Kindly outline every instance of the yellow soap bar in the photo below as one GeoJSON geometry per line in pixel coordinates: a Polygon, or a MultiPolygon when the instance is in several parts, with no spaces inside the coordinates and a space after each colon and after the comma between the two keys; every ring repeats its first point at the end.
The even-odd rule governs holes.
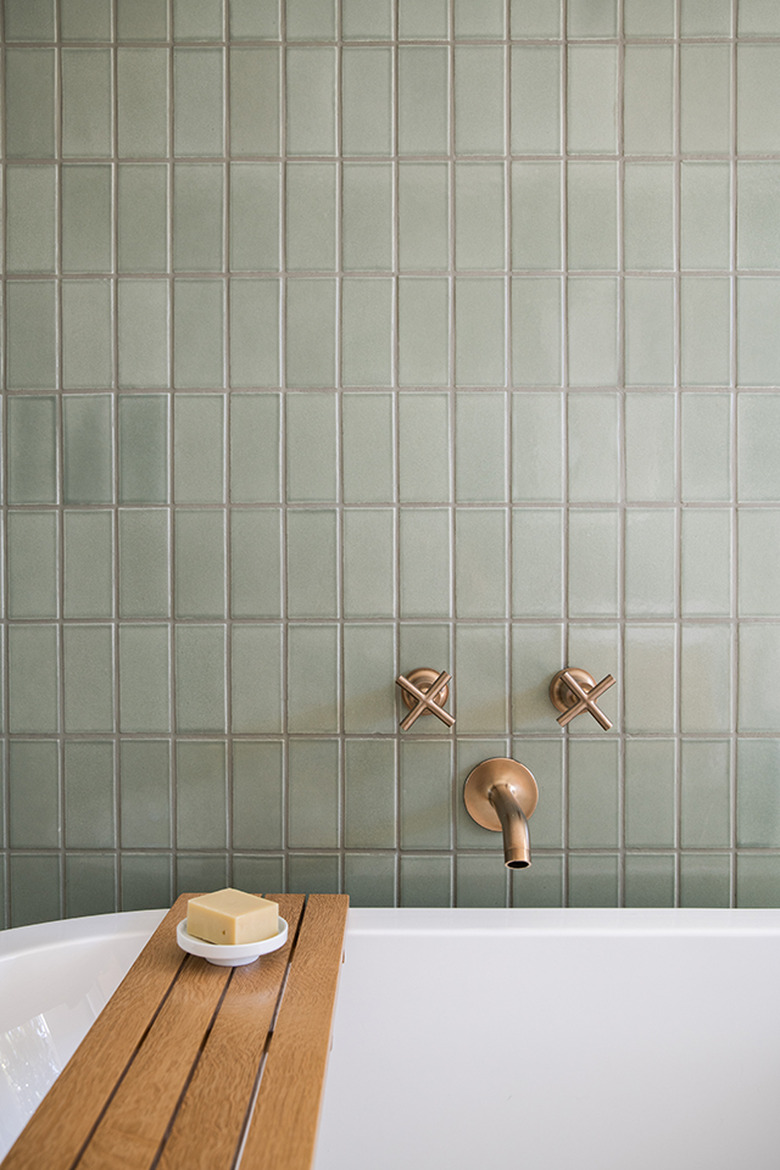
{"type": "Polygon", "coordinates": [[[226,888],[192,899],[188,901],[187,931],[190,936],[221,945],[233,945],[266,940],[279,932],[279,908],[276,902],[231,888],[226,888]]]}

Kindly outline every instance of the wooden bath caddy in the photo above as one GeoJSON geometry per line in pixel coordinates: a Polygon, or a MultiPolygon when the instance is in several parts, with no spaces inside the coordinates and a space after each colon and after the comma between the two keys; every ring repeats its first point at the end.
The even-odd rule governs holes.
{"type": "Polygon", "coordinates": [[[247,967],[218,967],[183,952],[176,944],[176,927],[187,915],[188,893],[176,901],[3,1162],[3,1170],[228,1170],[240,1163],[243,1170],[309,1170],[313,1157],[348,904],[347,895],[271,895],[290,927],[286,945],[247,967]]]}

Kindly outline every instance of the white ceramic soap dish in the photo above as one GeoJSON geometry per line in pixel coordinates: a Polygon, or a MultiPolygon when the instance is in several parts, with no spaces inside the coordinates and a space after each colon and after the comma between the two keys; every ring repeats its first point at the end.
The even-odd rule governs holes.
{"type": "Polygon", "coordinates": [[[177,925],[177,941],[180,948],[193,955],[204,958],[213,965],[234,967],[251,963],[261,956],[277,950],[283,946],[288,936],[288,923],[280,916],[278,920],[279,929],[277,934],[264,940],[233,945],[218,945],[188,935],[186,919],[177,925]]]}

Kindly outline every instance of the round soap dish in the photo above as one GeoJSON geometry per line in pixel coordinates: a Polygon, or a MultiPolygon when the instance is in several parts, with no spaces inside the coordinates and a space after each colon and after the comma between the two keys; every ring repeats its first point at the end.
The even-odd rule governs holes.
{"type": "Polygon", "coordinates": [[[180,948],[192,955],[204,958],[213,965],[234,967],[252,963],[259,957],[277,950],[283,946],[288,936],[288,923],[280,916],[278,920],[279,929],[277,934],[264,940],[234,945],[218,945],[190,936],[187,930],[186,918],[177,925],[177,942],[180,948]]]}

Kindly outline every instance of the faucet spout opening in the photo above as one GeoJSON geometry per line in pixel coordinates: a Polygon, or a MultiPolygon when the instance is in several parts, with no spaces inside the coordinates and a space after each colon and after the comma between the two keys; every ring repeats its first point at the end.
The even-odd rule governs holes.
{"type": "Polygon", "coordinates": [[[491,786],[488,796],[500,820],[503,837],[505,867],[512,869],[528,868],[531,864],[530,838],[527,818],[518,801],[513,785],[498,783],[491,786]]]}

